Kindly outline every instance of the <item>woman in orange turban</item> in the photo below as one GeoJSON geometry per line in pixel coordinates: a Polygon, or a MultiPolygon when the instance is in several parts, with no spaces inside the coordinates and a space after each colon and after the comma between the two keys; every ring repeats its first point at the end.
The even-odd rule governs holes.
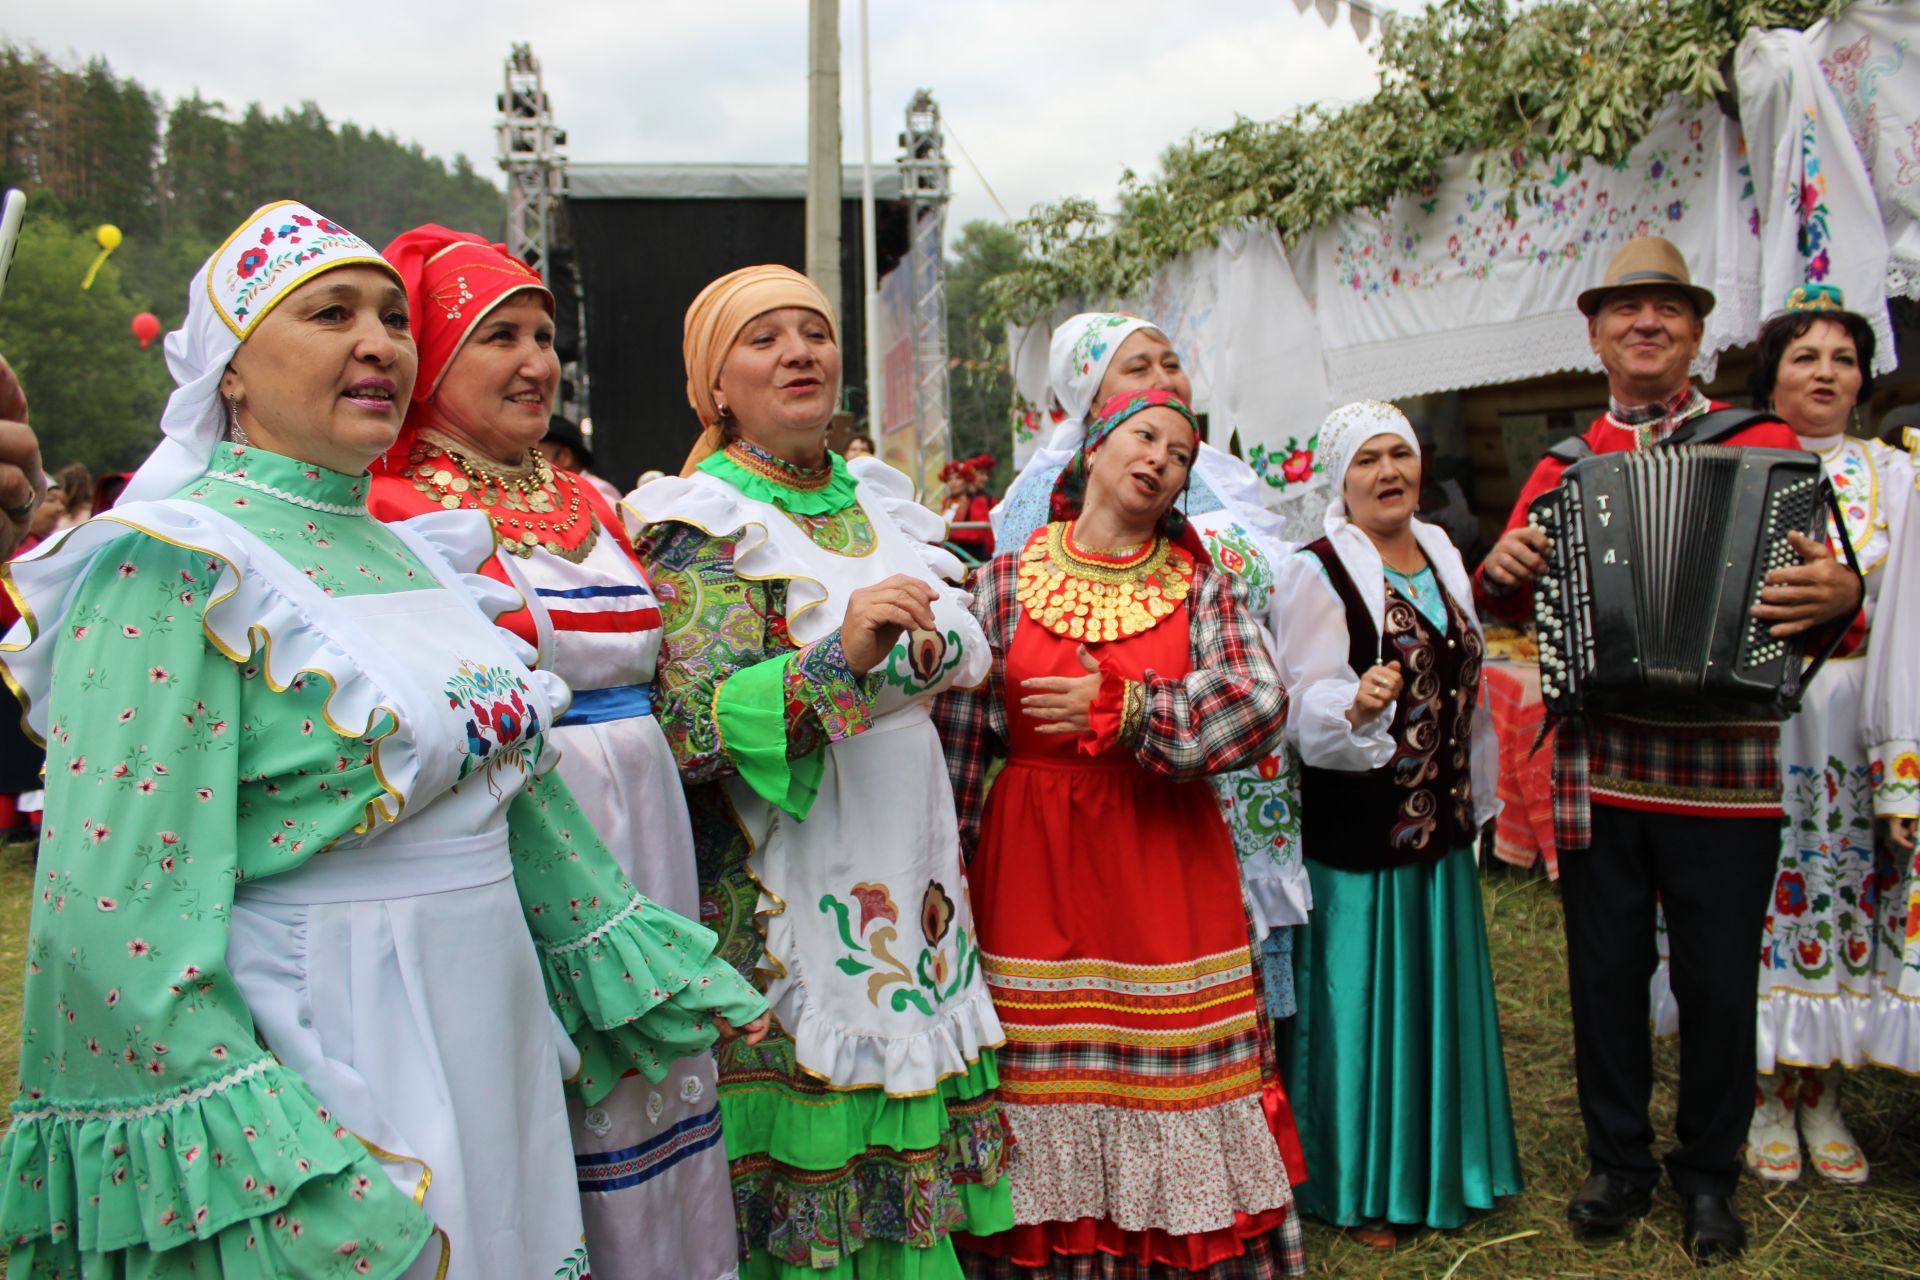
{"type": "Polygon", "coordinates": [[[749,1252],[742,1275],[815,1279],[883,1276],[959,1279],[950,1231],[993,1231],[1011,1223],[993,1054],[1002,1034],[982,979],[949,782],[927,708],[934,692],[983,679],[989,655],[962,593],[942,581],[960,575],[958,560],[938,546],[945,524],[915,500],[911,481],[872,457],[848,462],[827,450],[825,432],[838,400],[841,360],[831,303],[797,272],[770,266],[741,269],[708,285],[686,313],[688,395],[702,422],[701,439],[681,476],[655,480],[627,498],[665,618],[669,658],[659,673],[660,714],[690,793],[708,917],[723,934],[722,952],[765,987],[778,1029],[757,1047],[736,1041],[721,1052],[720,1096],[737,1213],[749,1252]]]}

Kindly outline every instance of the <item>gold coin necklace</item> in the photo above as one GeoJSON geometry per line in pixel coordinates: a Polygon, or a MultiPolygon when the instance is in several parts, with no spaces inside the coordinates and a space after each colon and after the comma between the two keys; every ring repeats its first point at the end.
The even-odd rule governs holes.
{"type": "Polygon", "coordinates": [[[1021,552],[1017,575],[1017,598],[1031,618],[1053,634],[1090,643],[1114,641],[1143,633],[1176,611],[1190,592],[1194,566],[1190,554],[1160,536],[1141,547],[1117,553],[1105,553],[1078,547],[1072,541],[1072,522],[1055,522],[1021,552]]]}
{"type": "Polygon", "coordinates": [[[475,509],[487,512],[504,549],[524,559],[541,548],[576,564],[586,559],[598,539],[598,522],[584,499],[580,482],[566,472],[556,472],[535,449],[529,448],[521,461],[505,465],[471,455],[465,445],[427,427],[420,430],[400,474],[445,509],[475,509]]]}

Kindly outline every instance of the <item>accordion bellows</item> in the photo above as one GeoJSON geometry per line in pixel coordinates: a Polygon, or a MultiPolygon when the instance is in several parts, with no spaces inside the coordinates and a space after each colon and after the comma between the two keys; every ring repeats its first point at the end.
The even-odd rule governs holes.
{"type": "Polygon", "coordinates": [[[1751,613],[1770,570],[1799,562],[1786,536],[1794,530],[1819,540],[1827,519],[1827,483],[1816,455],[1789,450],[1678,444],[1648,451],[1594,455],[1567,467],[1560,486],[1532,503],[1527,522],[1549,534],[1548,567],[1536,582],[1535,605],[1543,700],[1554,713],[1605,712],[1678,713],[1696,709],[1718,715],[1785,719],[1798,708],[1809,634],[1778,640],[1751,613]]]}

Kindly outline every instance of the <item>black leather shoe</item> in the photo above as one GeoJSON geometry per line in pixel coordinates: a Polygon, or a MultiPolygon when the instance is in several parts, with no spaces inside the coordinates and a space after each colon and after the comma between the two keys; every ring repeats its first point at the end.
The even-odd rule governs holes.
{"type": "Polygon", "coordinates": [[[1587,1236],[1602,1236],[1618,1233],[1632,1220],[1646,1215],[1651,1207],[1652,1195],[1651,1188],[1639,1188],[1620,1175],[1604,1172],[1593,1172],[1567,1206],[1567,1218],[1578,1233],[1587,1236]]]}
{"type": "Polygon", "coordinates": [[[1730,1197],[1718,1195],[1686,1195],[1682,1197],[1684,1242],[1690,1256],[1697,1265],[1710,1265],[1740,1257],[1746,1246],[1746,1230],[1731,1206],[1730,1197]]]}

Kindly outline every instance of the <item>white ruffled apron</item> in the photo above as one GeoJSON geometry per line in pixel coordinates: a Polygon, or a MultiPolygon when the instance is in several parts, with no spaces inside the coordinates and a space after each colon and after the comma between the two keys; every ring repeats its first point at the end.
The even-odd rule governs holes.
{"type": "MultiPolygon", "coordinates": [[[[237,886],[229,949],[233,973],[266,1044],[384,1164],[395,1184],[421,1201],[446,1240],[424,1252],[407,1276],[475,1280],[518,1280],[586,1268],[562,1080],[578,1061],[550,1006],[512,878],[505,811],[523,781],[513,761],[475,768],[462,780],[468,716],[441,691],[463,664],[528,676],[508,642],[466,594],[445,587],[378,596],[332,597],[235,524],[232,536],[257,547],[250,566],[301,608],[358,667],[381,672],[396,719],[417,753],[418,770],[399,820],[342,841],[295,870],[237,886]]],[[[392,529],[443,584],[458,577],[430,545],[398,524],[392,529]]],[[[540,681],[527,679],[527,708],[545,728],[554,713],[540,681]]]]}
{"type": "MultiPolygon", "coordinates": [[[[500,562],[524,596],[542,606],[532,610],[541,667],[569,681],[574,702],[550,734],[560,753],[559,770],[580,807],[636,889],[651,900],[689,919],[699,919],[700,907],[690,820],[676,762],[652,708],[652,687],[663,636],[658,626],[638,627],[637,618],[658,610],[648,582],[622,546],[623,530],[606,528],[587,557],[577,564],[542,550],[523,560],[500,552],[500,562]]],[[[703,1052],[676,1059],[658,1084],[631,1073],[594,1107],[568,1097],[578,1189],[596,1272],[605,1277],[676,1277],[682,1280],[733,1280],[737,1273],[736,1229],[712,1053],[703,1052]]]]}
{"type": "Polygon", "coordinates": [[[943,582],[932,566],[960,568],[950,554],[914,540],[896,521],[929,522],[930,542],[945,529],[937,514],[913,504],[910,481],[878,463],[853,467],[876,543],[862,555],[840,555],[819,547],[791,516],[701,472],[677,487],[660,480],[639,493],[647,521],[680,520],[722,535],[744,526],[734,564],[743,577],[788,579],[788,634],[800,646],[826,638],[840,626],[853,592],[896,574],[910,574],[936,587],[935,631],[908,633],[872,674],[881,678],[869,730],[827,746],[818,795],[805,821],[796,821],[733,777],[728,791],[753,848],[747,867],[758,884],[767,932],[765,967],[775,975],[767,991],[775,1016],[795,1042],[798,1065],[836,1086],[879,1086],[894,1095],[927,1094],[1004,1038],[980,972],[974,920],[958,849],[957,824],[944,756],[928,710],[928,698],[949,687],[975,687],[987,678],[992,657],[964,592],[943,582]]]}

